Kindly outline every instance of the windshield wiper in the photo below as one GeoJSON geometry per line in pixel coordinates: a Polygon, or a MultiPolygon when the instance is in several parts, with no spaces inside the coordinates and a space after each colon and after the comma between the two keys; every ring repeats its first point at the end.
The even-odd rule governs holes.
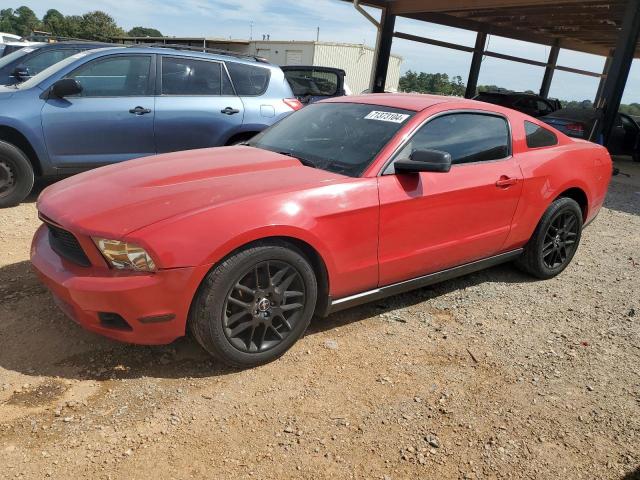
{"type": "Polygon", "coordinates": [[[282,151],[278,151],[279,154],[294,158],[298,160],[305,166],[307,166],[313,168],[318,168],[318,166],[313,162],[307,159],[303,158],[298,155],[291,153],[293,152],[282,151]]]}

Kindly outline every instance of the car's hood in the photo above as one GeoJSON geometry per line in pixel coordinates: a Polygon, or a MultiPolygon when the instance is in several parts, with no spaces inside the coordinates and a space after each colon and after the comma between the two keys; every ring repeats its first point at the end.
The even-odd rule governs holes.
{"type": "Polygon", "coordinates": [[[239,146],[186,151],[144,158],[104,167],[63,180],[45,189],[37,202],[40,213],[57,223],[80,233],[108,235],[119,238],[133,231],[165,219],[254,197],[258,203],[263,197],[338,180],[345,178],[329,172],[303,166],[297,159],[255,148],[239,146]]]}
{"type": "Polygon", "coordinates": [[[15,94],[17,90],[14,87],[10,86],[0,86],[0,99],[6,99],[10,98],[13,94],[15,94]]]}

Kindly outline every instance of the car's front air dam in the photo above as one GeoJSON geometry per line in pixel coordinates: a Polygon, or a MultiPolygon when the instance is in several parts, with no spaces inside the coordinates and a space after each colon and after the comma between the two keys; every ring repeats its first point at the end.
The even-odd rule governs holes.
{"type": "Polygon", "coordinates": [[[98,268],[77,266],[61,258],[50,246],[46,226],[42,226],[35,234],[31,249],[31,261],[38,275],[52,293],[56,302],[65,313],[86,329],[116,340],[129,343],[153,345],[169,343],[184,335],[190,304],[200,282],[208,270],[209,266],[168,269],[149,274],[138,274],[98,268]],[[100,318],[100,313],[116,314],[122,317],[130,328],[120,328],[105,324],[100,318]]]}

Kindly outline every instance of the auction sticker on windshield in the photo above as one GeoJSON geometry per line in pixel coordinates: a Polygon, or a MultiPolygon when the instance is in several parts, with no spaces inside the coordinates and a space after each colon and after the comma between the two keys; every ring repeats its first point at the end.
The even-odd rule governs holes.
{"type": "Polygon", "coordinates": [[[372,111],[363,118],[367,119],[381,121],[391,122],[396,123],[401,123],[405,121],[409,116],[408,114],[403,114],[391,112],[379,111],[372,111]]]}

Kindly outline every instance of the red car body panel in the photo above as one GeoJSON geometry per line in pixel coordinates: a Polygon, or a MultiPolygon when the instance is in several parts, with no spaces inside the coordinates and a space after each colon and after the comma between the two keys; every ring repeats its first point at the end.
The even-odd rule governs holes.
{"type": "Polygon", "coordinates": [[[91,262],[91,267],[79,267],[58,256],[48,244],[45,227],[35,235],[31,258],[41,277],[72,316],[87,328],[115,339],[137,343],[167,343],[184,334],[190,304],[201,281],[213,265],[247,243],[269,237],[286,237],[314,248],[326,268],[330,298],[340,298],[523,247],[532,234],[542,214],[555,198],[569,189],[579,189],[588,200],[585,222],[593,219],[603,202],[611,172],[611,160],[606,150],[594,144],[572,140],[557,131],[558,146],[535,149],[526,147],[524,120],[552,128],[519,112],[480,102],[438,96],[382,94],[324,100],[411,109],[417,112],[382,150],[359,179],[302,166],[295,158],[249,147],[227,147],[166,154],[113,165],[67,179],[45,189],[37,205],[44,218],[75,234],[91,262]],[[433,115],[450,110],[469,110],[503,114],[509,121],[512,135],[512,156],[504,160],[452,166],[450,173],[423,173],[412,175],[380,175],[389,159],[407,137],[433,115]],[[146,249],[159,267],[158,272],[146,274],[119,272],[109,269],[90,237],[100,237],[130,241],[146,249]],[[132,324],[133,331],[125,332],[102,327],[96,312],[116,312],[132,324]],[[140,318],[166,314],[175,315],[172,321],[152,324],[139,323],[140,318]]]}

